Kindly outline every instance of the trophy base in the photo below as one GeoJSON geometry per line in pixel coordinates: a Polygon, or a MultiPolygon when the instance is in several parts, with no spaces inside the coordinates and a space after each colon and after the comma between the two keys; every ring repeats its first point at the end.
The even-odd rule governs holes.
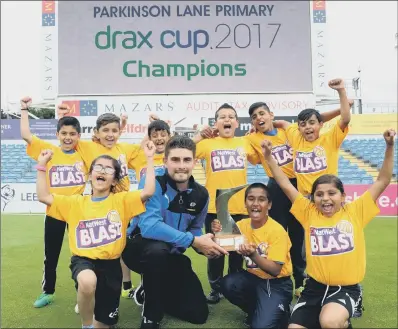
{"type": "Polygon", "coordinates": [[[214,241],[220,246],[227,251],[235,251],[240,247],[238,246],[245,243],[245,239],[243,235],[237,234],[223,234],[221,235],[216,235],[214,241]]]}

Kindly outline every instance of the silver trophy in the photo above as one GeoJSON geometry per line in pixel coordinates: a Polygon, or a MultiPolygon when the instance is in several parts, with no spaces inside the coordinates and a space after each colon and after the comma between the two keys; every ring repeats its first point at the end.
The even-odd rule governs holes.
{"type": "MultiPolygon", "coordinates": [[[[217,219],[219,220],[222,227],[222,231],[215,233],[215,242],[228,251],[235,251],[239,245],[244,243],[245,241],[244,237],[241,233],[237,225],[231,216],[228,209],[228,204],[231,197],[235,194],[248,186],[247,184],[233,188],[223,189],[217,189],[216,194],[216,203],[217,219]]],[[[242,198],[242,202],[244,201],[242,198]]]]}

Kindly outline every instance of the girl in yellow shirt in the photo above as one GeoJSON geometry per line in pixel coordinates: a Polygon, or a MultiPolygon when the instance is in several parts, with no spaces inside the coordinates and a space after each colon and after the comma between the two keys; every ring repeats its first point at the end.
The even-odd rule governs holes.
{"type": "Polygon", "coordinates": [[[263,141],[262,145],[264,156],[277,182],[293,204],[291,210],[304,229],[306,237],[306,254],[308,279],[302,294],[292,312],[289,328],[346,328],[351,326],[350,319],[355,311],[360,295],[360,289],[358,283],[362,281],[365,274],[366,262],[364,228],[379,212],[376,201],[389,184],[391,180],[393,167],[393,151],[395,131],[391,129],[384,132],[384,138],[386,142],[385,158],[377,180],[362,196],[349,204],[345,204],[345,194],[343,185],[340,179],[333,175],[323,175],[316,179],[312,186],[310,199],[306,198],[293,186],[274,160],[271,154],[272,146],[270,141],[263,141]]]}
{"type": "Polygon", "coordinates": [[[121,290],[122,274],[120,262],[120,256],[126,244],[126,232],[128,223],[131,218],[145,211],[144,202],[155,192],[155,176],[153,162],[155,148],[152,142],[148,141],[144,147],[148,165],[147,169],[145,186],[143,190],[129,192],[125,191],[114,194],[115,188],[121,175],[121,166],[117,160],[108,155],[102,155],[96,158],[91,164],[88,176],[92,186],[92,195],[76,195],[68,196],[51,194],[46,183],[46,165],[52,157],[52,150],[43,150],[38,158],[37,191],[38,200],[47,205],[49,215],[68,223],[69,245],[72,253],[71,264],[72,277],[77,285],[77,297],[83,328],[107,328],[116,324],[118,320],[118,312],[121,290]]]}

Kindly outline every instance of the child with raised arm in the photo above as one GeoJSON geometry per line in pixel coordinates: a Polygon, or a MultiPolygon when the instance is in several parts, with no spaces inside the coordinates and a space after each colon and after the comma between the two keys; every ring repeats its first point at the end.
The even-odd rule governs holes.
{"type": "Polygon", "coordinates": [[[292,312],[289,328],[344,328],[351,327],[350,320],[356,309],[360,295],[359,283],[363,280],[365,274],[366,262],[364,228],[379,212],[376,201],[389,184],[391,180],[393,167],[393,150],[395,131],[391,129],[384,132],[384,138],[386,142],[386,150],[383,164],[377,179],[363,195],[349,204],[345,204],[345,196],[344,187],[340,179],[336,176],[328,174],[318,177],[312,185],[309,200],[293,186],[274,160],[271,154],[272,147],[271,142],[265,140],[262,144],[264,156],[275,179],[292,203],[291,211],[304,228],[306,237],[305,241],[306,245],[307,271],[309,278],[306,283],[305,287],[292,312]]]}
{"type": "Polygon", "coordinates": [[[133,217],[145,211],[144,202],[155,192],[155,177],[153,163],[153,157],[155,148],[152,142],[148,141],[144,147],[148,163],[145,188],[138,191],[113,193],[121,174],[121,166],[117,160],[108,155],[101,155],[92,162],[89,172],[89,180],[92,186],[92,195],[88,196],[77,195],[65,196],[50,193],[46,180],[46,166],[53,154],[51,150],[44,150],[38,158],[37,193],[39,201],[49,206],[48,214],[68,224],[69,245],[72,253],[71,264],[72,277],[77,285],[77,299],[82,321],[83,328],[107,328],[117,323],[121,288],[122,275],[120,261],[120,257],[126,243],[126,231],[129,220],[133,217]]]}
{"type": "Polygon", "coordinates": [[[294,124],[284,121],[275,121],[274,126],[278,128],[282,128],[286,130],[286,134],[290,145],[294,151],[293,155],[294,165],[294,173],[297,179],[297,187],[300,192],[305,195],[310,195],[312,185],[316,179],[325,174],[337,175],[338,171],[338,167],[339,149],[341,145],[348,133],[348,126],[351,120],[350,103],[347,97],[343,79],[336,79],[329,82],[330,87],[338,92],[340,100],[340,119],[326,132],[322,134],[320,132],[323,125],[328,119],[324,114],[320,114],[316,109],[306,109],[300,112],[298,116],[298,123],[294,124]]]}
{"type": "MultiPolygon", "coordinates": [[[[29,96],[21,98],[21,115],[20,126],[21,136],[27,143],[27,155],[37,161],[38,158],[43,150],[48,149],[52,150],[53,156],[46,166],[47,183],[51,193],[68,196],[82,194],[85,188],[87,176],[87,168],[84,164],[83,160],[79,153],[75,151],[76,146],[80,138],[81,129],[79,121],[74,117],[66,117],[59,120],[57,126],[57,131],[56,135],[59,142],[59,147],[53,144],[43,140],[33,135],[30,130],[28,113],[32,100],[29,96]]],[[[42,283],[42,292],[33,304],[37,309],[53,303],[55,294],[56,278],[56,271],[63,242],[66,223],[50,216],[47,207],[44,225],[44,267],[42,283]]]]}

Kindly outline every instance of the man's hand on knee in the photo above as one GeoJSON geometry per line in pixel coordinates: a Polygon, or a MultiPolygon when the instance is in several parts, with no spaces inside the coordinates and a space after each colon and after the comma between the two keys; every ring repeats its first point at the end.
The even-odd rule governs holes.
{"type": "Polygon", "coordinates": [[[211,258],[215,258],[219,257],[223,255],[228,255],[228,252],[221,247],[216,243],[213,241],[214,235],[210,233],[198,237],[195,237],[193,242],[192,245],[195,249],[204,254],[206,257],[211,258]]]}

